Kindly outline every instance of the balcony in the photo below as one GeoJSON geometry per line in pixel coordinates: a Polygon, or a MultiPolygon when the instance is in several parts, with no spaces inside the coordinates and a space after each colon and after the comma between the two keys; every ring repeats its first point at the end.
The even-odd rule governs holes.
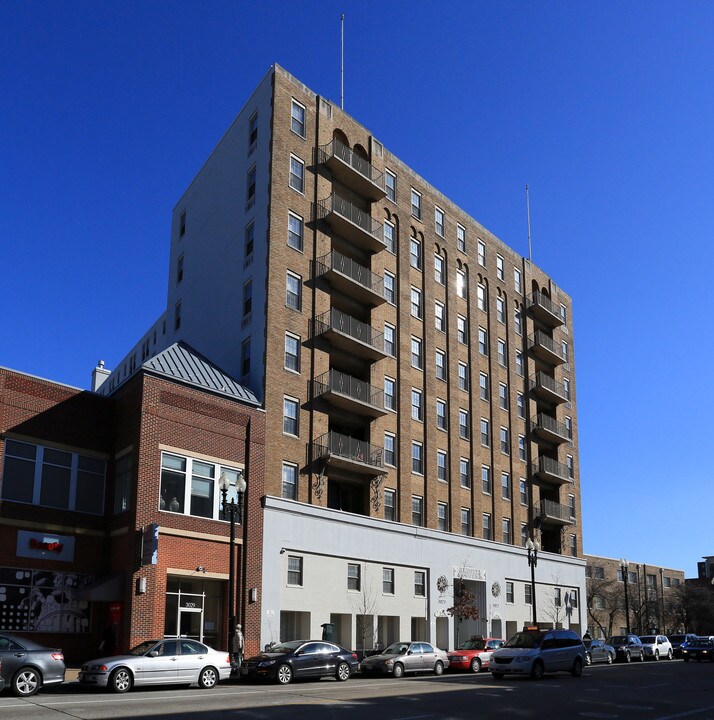
{"type": "Polygon", "coordinates": [[[571,482],[567,466],[547,456],[540,456],[535,463],[531,463],[531,475],[539,480],[553,484],[560,485],[571,482]]]}
{"type": "Polygon", "coordinates": [[[375,388],[365,381],[360,380],[342,372],[333,369],[313,380],[313,393],[315,398],[321,397],[334,406],[356,414],[373,418],[381,417],[387,413],[384,407],[384,394],[382,389],[375,388]]]}
{"type": "Polygon", "coordinates": [[[316,440],[313,444],[313,455],[315,459],[328,458],[327,473],[332,468],[338,468],[362,475],[369,476],[376,476],[384,473],[383,454],[383,448],[374,446],[367,442],[350,437],[336,432],[330,431],[316,440]]]}
{"type": "Polygon", "coordinates": [[[386,194],[384,187],[383,174],[374,168],[368,160],[357,154],[345,144],[336,139],[330,143],[317,149],[317,163],[324,163],[331,171],[333,178],[351,189],[358,194],[372,201],[381,200],[386,194]]]}
{"type": "Polygon", "coordinates": [[[539,359],[551,365],[556,366],[564,363],[565,361],[561,347],[549,336],[543,332],[537,329],[529,338],[529,346],[533,355],[539,359]]]}
{"type": "Polygon", "coordinates": [[[339,310],[334,308],[311,320],[312,330],[312,337],[322,336],[334,346],[361,358],[373,361],[384,359],[387,355],[384,349],[384,340],[383,333],[374,330],[371,326],[356,319],[339,310]]]}
{"type": "Polygon", "coordinates": [[[327,198],[318,202],[316,215],[317,219],[324,219],[339,236],[366,250],[373,252],[378,252],[385,249],[383,238],[382,224],[372,219],[371,215],[334,193],[327,198]]]}
{"type": "Polygon", "coordinates": [[[538,440],[543,440],[549,443],[556,444],[561,444],[570,440],[567,428],[564,424],[558,422],[553,418],[540,412],[531,426],[532,432],[536,435],[538,440]]]}
{"type": "Polygon", "coordinates": [[[350,258],[337,251],[333,251],[315,261],[314,277],[324,277],[333,288],[353,298],[360,303],[376,307],[385,302],[383,283],[383,279],[350,258]]]}
{"type": "Polygon", "coordinates": [[[561,504],[544,498],[536,508],[536,514],[539,515],[544,524],[565,525],[574,525],[576,519],[571,516],[571,511],[570,507],[561,504]]]}
{"type": "Polygon", "coordinates": [[[563,325],[564,321],[561,315],[561,311],[560,306],[555,304],[548,296],[539,291],[534,291],[532,295],[528,298],[528,308],[532,316],[547,326],[554,328],[563,325]]]}
{"type": "Polygon", "coordinates": [[[550,376],[542,372],[538,372],[530,381],[530,387],[536,396],[554,404],[560,404],[568,401],[565,392],[565,386],[550,376]]]}

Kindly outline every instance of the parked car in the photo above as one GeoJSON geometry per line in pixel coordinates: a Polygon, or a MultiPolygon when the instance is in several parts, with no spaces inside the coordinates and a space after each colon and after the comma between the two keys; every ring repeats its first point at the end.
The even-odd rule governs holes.
{"type": "Polygon", "coordinates": [[[579,677],[586,662],[586,651],[582,640],[575,632],[568,630],[541,630],[536,627],[527,627],[510,638],[503,647],[493,652],[489,662],[492,675],[496,679],[501,679],[506,674],[527,675],[536,680],[542,678],[543,674],[558,671],[568,671],[575,677],[579,677]]]}
{"type": "Polygon", "coordinates": [[[448,653],[449,665],[449,670],[470,670],[477,673],[484,669],[488,669],[489,661],[493,651],[503,646],[506,641],[502,639],[478,637],[474,637],[462,643],[455,650],[448,653]]]}
{"type": "Polygon", "coordinates": [[[249,658],[242,663],[240,671],[242,677],[249,679],[268,678],[284,685],[288,684],[295,678],[311,678],[334,677],[339,681],[345,681],[360,667],[356,653],[330,642],[310,640],[296,640],[277,645],[259,655],[249,658]]]}
{"type": "Polygon", "coordinates": [[[586,650],[586,664],[590,665],[597,662],[605,662],[611,665],[614,661],[616,656],[615,648],[601,640],[593,639],[593,640],[583,640],[586,650]]]}
{"type": "Polygon", "coordinates": [[[695,639],[689,640],[682,645],[682,658],[686,663],[693,659],[698,662],[707,661],[714,662],[714,642],[708,637],[695,637],[695,639]]]}
{"type": "Polygon", "coordinates": [[[607,639],[607,643],[615,648],[617,660],[629,663],[633,658],[644,662],[645,656],[644,648],[638,636],[630,634],[631,635],[624,635],[612,636],[607,639]]]}
{"type": "Polygon", "coordinates": [[[58,648],[51,648],[45,647],[27,638],[1,633],[0,638],[0,660],[2,664],[2,676],[5,685],[9,686],[16,696],[27,697],[34,695],[45,685],[58,684],[64,681],[66,669],[62,650],[58,648]]]}
{"type": "Polygon", "coordinates": [[[186,638],[169,638],[145,641],[133,648],[126,654],[92,660],[82,665],[78,678],[81,684],[107,688],[116,693],[126,693],[132,686],[170,684],[198,684],[200,688],[208,689],[217,685],[220,680],[229,679],[231,671],[230,655],[224,651],[217,651],[200,642],[186,638]]]}
{"type": "Polygon", "coordinates": [[[698,636],[689,632],[688,634],[674,634],[668,636],[673,649],[673,654],[675,658],[682,657],[682,647],[684,643],[698,640],[698,636]]]}
{"type": "Polygon", "coordinates": [[[2,675],[2,661],[0,658],[0,691],[1,693],[5,686],[5,682],[4,679],[2,675]]]}
{"type": "Polygon", "coordinates": [[[646,659],[651,659],[656,661],[661,658],[665,658],[669,660],[673,659],[673,651],[672,646],[668,638],[663,635],[644,635],[639,637],[643,645],[646,659]]]}
{"type": "Polygon", "coordinates": [[[405,673],[414,672],[433,672],[437,675],[441,675],[450,662],[446,652],[433,646],[426,642],[414,642],[404,641],[393,643],[378,655],[371,656],[362,661],[360,667],[363,674],[390,674],[397,678],[401,678],[405,673]]]}

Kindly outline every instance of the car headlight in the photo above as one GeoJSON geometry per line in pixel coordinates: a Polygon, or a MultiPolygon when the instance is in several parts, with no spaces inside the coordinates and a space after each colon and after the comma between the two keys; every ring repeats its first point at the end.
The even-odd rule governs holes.
{"type": "Polygon", "coordinates": [[[467,659],[465,656],[455,655],[448,658],[450,661],[457,662],[465,661],[467,659]]]}
{"type": "Polygon", "coordinates": [[[390,659],[383,661],[383,664],[388,667],[392,667],[394,663],[394,661],[393,659],[390,659]]]}
{"type": "Polygon", "coordinates": [[[265,667],[273,665],[277,662],[276,661],[275,659],[271,659],[267,660],[264,660],[259,663],[259,667],[265,667]]]}

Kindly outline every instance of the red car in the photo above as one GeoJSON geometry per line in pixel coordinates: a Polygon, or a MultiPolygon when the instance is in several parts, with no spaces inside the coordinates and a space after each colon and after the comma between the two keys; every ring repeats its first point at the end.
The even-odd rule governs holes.
{"type": "Polygon", "coordinates": [[[477,673],[484,669],[488,668],[489,660],[492,652],[504,645],[505,640],[494,638],[473,637],[464,642],[456,649],[448,653],[449,662],[449,670],[470,670],[477,673]]]}

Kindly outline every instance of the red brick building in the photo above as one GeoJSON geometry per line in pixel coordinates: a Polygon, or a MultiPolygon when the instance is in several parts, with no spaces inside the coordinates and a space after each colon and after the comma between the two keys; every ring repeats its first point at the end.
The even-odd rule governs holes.
{"type": "Polygon", "coordinates": [[[238,622],[243,622],[247,653],[258,649],[259,638],[262,537],[261,498],[264,494],[264,415],[253,395],[186,345],[175,344],[150,360],[110,398],[0,368],[0,629],[31,636],[40,643],[62,646],[70,663],[89,659],[109,644],[121,651],[147,638],[178,634],[193,636],[219,649],[227,646],[230,523],[223,519],[219,479],[224,473],[230,481],[229,495],[236,499],[235,482],[242,476],[246,481],[243,521],[236,529],[236,597],[238,622]]]}

